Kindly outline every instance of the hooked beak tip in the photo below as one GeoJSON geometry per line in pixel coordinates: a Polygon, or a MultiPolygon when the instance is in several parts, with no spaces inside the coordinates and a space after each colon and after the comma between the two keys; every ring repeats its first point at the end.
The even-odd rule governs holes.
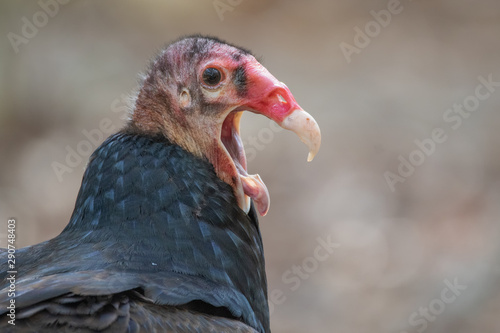
{"type": "Polygon", "coordinates": [[[314,118],[310,114],[305,111],[301,109],[295,109],[284,119],[280,125],[285,129],[290,130],[297,134],[301,140],[303,142],[307,145],[309,149],[309,153],[307,159],[308,163],[312,161],[318,152],[321,144],[321,133],[318,125],[314,118]]]}

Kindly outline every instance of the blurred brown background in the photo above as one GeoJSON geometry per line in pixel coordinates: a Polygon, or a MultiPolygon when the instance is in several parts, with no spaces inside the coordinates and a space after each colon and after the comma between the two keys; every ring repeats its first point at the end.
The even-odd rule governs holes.
{"type": "MultiPolygon", "coordinates": [[[[271,211],[261,221],[266,252],[269,289],[273,296],[272,328],[274,332],[499,332],[500,292],[500,152],[500,84],[480,87],[480,78],[500,82],[500,2],[492,0],[476,2],[460,0],[410,1],[383,0],[297,1],[90,1],[76,0],[50,7],[51,0],[0,3],[0,220],[17,217],[17,246],[30,245],[56,236],[69,220],[89,152],[58,178],[52,165],[55,161],[64,165],[68,147],[85,151],[89,144],[83,131],[97,130],[105,118],[118,130],[127,116],[125,100],[135,89],[139,73],[163,44],[185,34],[198,33],[211,34],[251,49],[277,78],[286,83],[301,106],[314,116],[322,128],[323,146],[313,163],[306,163],[306,149],[292,133],[270,132],[269,120],[253,115],[244,115],[242,134],[248,152],[257,152],[248,165],[251,173],[260,173],[271,193],[271,211]],[[401,158],[410,159],[422,164],[392,190],[384,176],[387,171],[397,175],[401,158]],[[434,128],[442,128],[447,138],[441,143],[429,143],[434,128]],[[429,156],[419,153],[415,140],[428,142],[429,156]],[[465,103],[474,111],[447,111],[455,105],[465,103]],[[347,45],[352,54],[346,57],[340,48],[347,45]],[[317,247],[329,242],[334,244],[329,250],[317,247]],[[482,100],[474,97],[478,89],[482,100]],[[367,27],[369,35],[360,35],[367,27]]],[[[0,242],[5,246],[5,232],[0,242]]]]}

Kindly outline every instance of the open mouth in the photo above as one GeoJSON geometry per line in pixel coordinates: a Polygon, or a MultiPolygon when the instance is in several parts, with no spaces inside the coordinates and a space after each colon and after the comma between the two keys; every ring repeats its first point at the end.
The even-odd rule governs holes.
{"type": "Polygon", "coordinates": [[[314,118],[300,107],[289,90],[284,83],[280,82],[275,78],[263,67],[258,63],[250,66],[246,73],[248,82],[251,82],[252,89],[248,89],[243,97],[239,97],[237,105],[225,113],[220,130],[220,140],[216,156],[212,162],[216,167],[216,171],[225,182],[231,185],[239,205],[242,210],[248,213],[250,209],[250,199],[252,199],[256,209],[261,216],[265,215],[268,211],[270,203],[269,191],[258,174],[249,175],[247,171],[247,163],[244,149],[240,134],[240,122],[243,111],[246,111],[265,116],[284,129],[294,132],[309,149],[308,161],[312,160],[318,151],[321,143],[321,135],[320,130],[314,118]],[[218,156],[222,153],[223,157],[218,156]]]}
{"type": "MultiPolygon", "coordinates": [[[[240,122],[243,111],[236,110],[229,113],[222,124],[221,133],[221,141],[230,157],[236,169],[241,185],[241,189],[237,195],[245,197],[240,199],[243,205],[242,209],[247,213],[250,208],[250,198],[253,199],[256,208],[260,215],[265,215],[269,209],[270,201],[269,193],[266,186],[258,174],[254,175],[249,175],[247,171],[247,166],[246,157],[243,144],[240,135],[240,122]]],[[[237,184],[238,190],[240,188],[237,184]]]]}

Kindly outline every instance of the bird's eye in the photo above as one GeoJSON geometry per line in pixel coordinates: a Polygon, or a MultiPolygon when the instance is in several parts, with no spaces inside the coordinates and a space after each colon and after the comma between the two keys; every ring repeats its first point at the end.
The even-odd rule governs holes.
{"type": "Polygon", "coordinates": [[[222,78],[222,74],[221,73],[218,69],[213,67],[210,67],[205,69],[202,75],[202,79],[205,84],[209,86],[215,86],[220,82],[222,78]]]}

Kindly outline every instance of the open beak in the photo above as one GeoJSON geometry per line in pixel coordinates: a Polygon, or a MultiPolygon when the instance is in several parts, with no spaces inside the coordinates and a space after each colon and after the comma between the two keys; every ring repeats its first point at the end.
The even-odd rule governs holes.
{"type": "MultiPolygon", "coordinates": [[[[320,148],[321,138],[320,128],[314,118],[305,111],[298,105],[290,91],[284,83],[278,81],[268,70],[256,61],[249,63],[246,68],[248,84],[248,90],[238,110],[246,110],[263,115],[274,121],[283,128],[292,131],[298,135],[301,140],[308,146],[309,150],[307,161],[312,161],[320,148]]],[[[238,170],[244,196],[239,195],[240,207],[247,212],[249,208],[249,198],[252,198],[258,211],[262,216],[266,214],[269,208],[270,202],[268,190],[259,175],[248,175],[246,171],[246,163],[243,152],[243,157],[241,163],[242,168],[238,170]]],[[[234,126],[239,137],[239,117],[234,117],[234,126]]]]}
{"type": "Polygon", "coordinates": [[[321,141],[321,135],[319,127],[317,123],[313,117],[299,106],[288,88],[284,83],[280,82],[264,67],[256,61],[247,67],[250,91],[248,92],[247,101],[245,104],[249,111],[264,115],[274,121],[283,128],[292,131],[297,134],[302,141],[308,146],[309,150],[308,161],[312,161],[319,149],[321,141]]]}

